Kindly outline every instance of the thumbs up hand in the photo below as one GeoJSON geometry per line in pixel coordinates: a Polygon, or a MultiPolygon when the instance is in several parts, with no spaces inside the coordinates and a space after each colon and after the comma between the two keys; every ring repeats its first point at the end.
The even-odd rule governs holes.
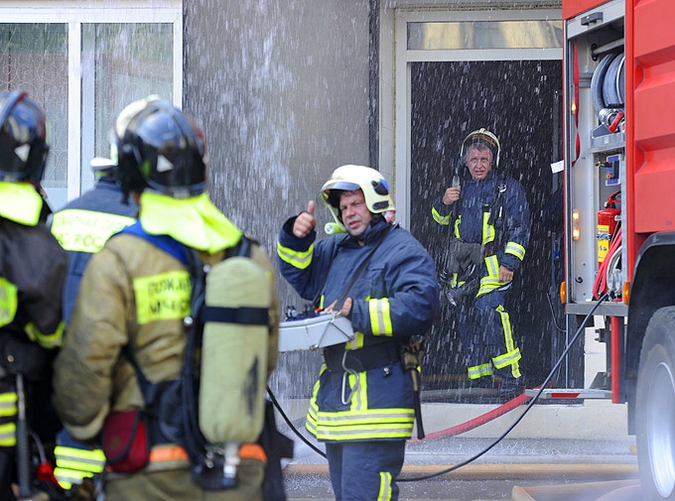
{"type": "Polygon", "coordinates": [[[312,230],[316,224],[316,220],[314,216],[315,206],[315,201],[309,200],[307,210],[298,215],[293,226],[293,234],[298,238],[305,238],[312,230]]]}

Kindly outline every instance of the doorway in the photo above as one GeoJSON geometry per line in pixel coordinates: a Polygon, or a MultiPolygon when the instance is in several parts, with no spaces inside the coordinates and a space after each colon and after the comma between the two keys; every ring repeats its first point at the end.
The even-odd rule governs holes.
{"type": "MultiPolygon", "coordinates": [[[[511,315],[514,337],[523,354],[522,365],[529,384],[541,384],[550,369],[552,349],[556,346],[555,322],[562,323],[556,303],[557,256],[553,251],[552,238],[561,234],[562,228],[562,207],[551,205],[553,191],[559,182],[549,167],[561,152],[560,126],[562,73],[560,61],[466,61],[462,62],[421,62],[411,64],[411,135],[410,230],[430,252],[437,263],[443,262],[450,227],[435,224],[431,216],[431,203],[448,187],[459,156],[462,141],[471,131],[484,127],[496,134],[502,144],[499,171],[520,181],[526,193],[532,217],[530,242],[522,265],[516,276],[505,306],[511,315]]],[[[429,336],[425,388],[431,392],[461,384],[466,372],[453,309],[447,301],[442,301],[442,315],[429,336]]]]}

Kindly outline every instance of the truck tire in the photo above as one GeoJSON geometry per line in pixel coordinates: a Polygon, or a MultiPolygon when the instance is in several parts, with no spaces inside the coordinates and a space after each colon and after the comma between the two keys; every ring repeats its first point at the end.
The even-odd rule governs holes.
{"type": "Polygon", "coordinates": [[[636,413],[638,460],[643,492],[647,501],[664,500],[675,500],[675,307],[667,307],[656,310],[647,327],[640,356],[636,401],[636,413]]]}

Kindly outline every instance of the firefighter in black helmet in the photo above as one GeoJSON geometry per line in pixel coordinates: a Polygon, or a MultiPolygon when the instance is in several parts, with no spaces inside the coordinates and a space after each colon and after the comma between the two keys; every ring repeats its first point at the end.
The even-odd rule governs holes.
{"type": "MultiPolygon", "coordinates": [[[[181,446],[153,408],[140,374],[155,384],[179,379],[186,349],[195,270],[218,265],[229,251],[239,246],[244,234],[213,205],[206,190],[206,142],[200,127],[166,100],[146,99],[130,104],[118,117],[115,128],[119,178],[124,195],[137,201],[140,220],[111,237],[87,265],[70,322],[67,340],[55,363],[54,402],[65,427],[76,440],[95,441],[101,432],[111,474],[107,478],[105,490],[108,501],[135,499],[162,500],[212,499],[216,501],[261,501],[265,454],[257,443],[240,447],[237,487],[209,492],[195,481],[187,447],[181,446]],[[115,439],[117,426],[131,418],[132,427],[141,410],[145,410],[144,431],[126,435],[138,448],[125,449],[125,442],[115,439]]],[[[270,298],[267,354],[260,366],[269,377],[277,360],[278,310],[272,264],[257,244],[251,241],[250,259],[264,270],[266,292],[270,298]]],[[[223,401],[240,397],[222,394],[223,401]]]]}
{"type": "Polygon", "coordinates": [[[524,257],[529,242],[530,228],[529,206],[522,186],[517,180],[505,177],[500,170],[501,147],[497,136],[484,127],[468,134],[463,141],[457,171],[452,173],[453,183],[434,201],[432,215],[435,222],[448,228],[449,236],[446,264],[442,280],[446,282],[446,294],[451,304],[457,308],[458,325],[467,362],[467,374],[471,382],[480,386],[493,387],[493,375],[502,376],[501,394],[511,397],[522,384],[521,354],[512,332],[510,317],[504,303],[506,293],[524,257]]]}
{"type": "MultiPolygon", "coordinates": [[[[2,246],[0,253],[0,402],[3,409],[0,419],[0,500],[15,499],[9,487],[18,480],[15,464],[18,449],[15,445],[28,438],[17,432],[17,421],[23,417],[16,411],[26,395],[26,424],[46,443],[53,443],[55,434],[60,426],[50,404],[50,383],[52,358],[62,341],[63,327],[61,307],[63,285],[67,267],[67,256],[45,224],[49,209],[41,194],[40,183],[44,173],[48,152],[46,116],[40,107],[22,91],[0,92],[0,239],[2,246]]],[[[25,485],[25,479],[34,477],[26,468],[32,464],[19,462],[20,495],[30,494],[31,485],[25,485]]]]}

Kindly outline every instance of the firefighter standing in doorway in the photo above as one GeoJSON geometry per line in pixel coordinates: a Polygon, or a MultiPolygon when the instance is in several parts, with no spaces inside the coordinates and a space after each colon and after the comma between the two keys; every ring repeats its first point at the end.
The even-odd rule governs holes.
{"type": "Polygon", "coordinates": [[[462,345],[466,355],[468,378],[479,386],[493,387],[493,375],[502,376],[501,392],[505,397],[517,391],[522,376],[520,364],[521,354],[513,336],[509,314],[504,305],[505,295],[525,255],[530,233],[530,219],[529,208],[522,185],[514,179],[506,178],[499,170],[500,144],[497,137],[491,132],[483,128],[467,134],[462,144],[460,159],[452,184],[433,202],[432,215],[435,222],[448,228],[450,232],[446,260],[439,267],[446,294],[452,305],[457,307],[457,316],[462,345]],[[463,176],[464,166],[470,176],[463,176]]]}
{"type": "MultiPolygon", "coordinates": [[[[52,361],[63,335],[62,308],[62,292],[67,269],[67,255],[50,232],[45,223],[50,210],[42,196],[40,187],[49,149],[45,114],[23,91],[0,92],[0,415],[0,500],[14,500],[10,485],[17,482],[16,460],[20,426],[22,398],[26,397],[26,422],[43,442],[52,443],[60,424],[50,404],[52,361]]],[[[25,496],[30,486],[21,485],[22,467],[20,463],[18,479],[21,494],[25,496]]]]}
{"type": "Polygon", "coordinates": [[[377,170],[364,166],[347,165],[337,168],[321,190],[322,199],[343,232],[316,242],[314,202],[310,201],[306,212],[286,220],[280,232],[277,250],[280,271],[302,298],[313,301],[316,308],[339,312],[350,319],[355,332],[354,341],[325,348],[323,364],[311,398],[306,427],[319,440],[325,442],[331,481],[337,501],[398,500],[398,489],[395,480],[403,464],[406,440],[410,438],[415,417],[414,381],[417,374],[416,362],[410,368],[402,362],[402,352],[413,337],[426,334],[436,317],[439,307],[439,293],[433,260],[416,239],[407,231],[392,222],[394,208],[387,182],[377,170]]]}
{"type": "MultiPolygon", "coordinates": [[[[97,254],[93,255],[84,273],[65,344],[55,362],[54,403],[68,432],[78,441],[91,441],[114,425],[129,424],[111,430],[114,437],[129,431],[133,451],[115,462],[116,473],[108,473],[105,490],[108,501],[135,499],[163,500],[209,499],[215,501],[261,501],[266,456],[259,445],[251,443],[239,450],[236,487],[208,492],[193,481],[193,472],[186,450],[165,438],[168,430],[159,426],[158,416],[148,415],[143,427],[139,423],[139,409],[146,409],[146,394],[141,390],[137,371],[141,371],[150,383],[177,380],[183,366],[190,317],[191,273],[185,255],[197,255],[204,268],[218,265],[227,251],[242,242],[242,232],[213,205],[206,191],[206,147],[202,130],[167,101],[147,100],[130,104],[115,124],[119,175],[124,193],[133,197],[139,206],[139,221],[111,238],[97,254]]],[[[257,244],[252,242],[250,258],[264,271],[266,291],[257,292],[271,298],[264,328],[268,352],[261,363],[263,374],[270,375],[277,360],[278,310],[272,264],[257,244]]],[[[243,406],[251,401],[239,402],[243,395],[223,394],[220,400],[243,406]]]]}

